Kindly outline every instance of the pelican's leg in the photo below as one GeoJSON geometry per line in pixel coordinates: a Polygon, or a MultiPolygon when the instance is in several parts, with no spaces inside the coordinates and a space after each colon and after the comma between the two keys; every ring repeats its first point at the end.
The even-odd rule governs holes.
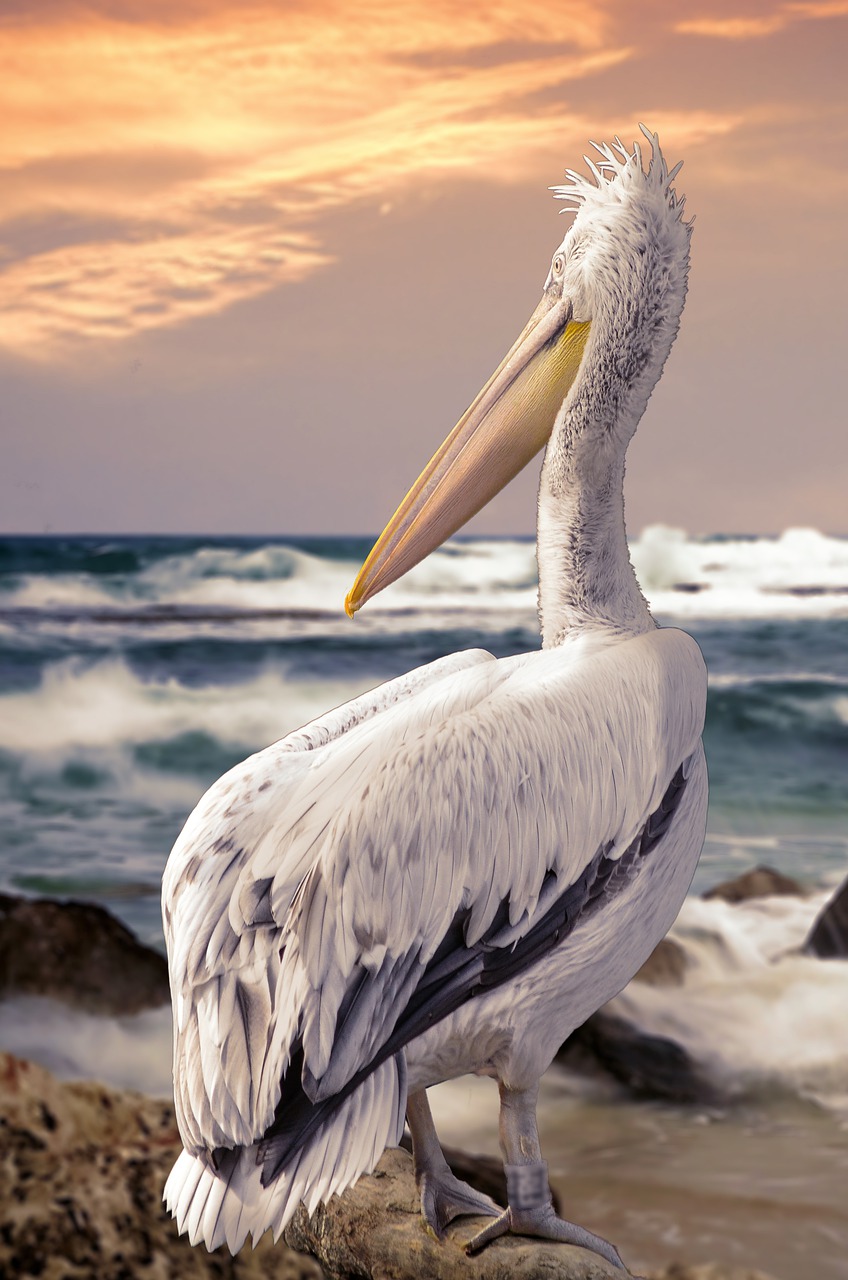
{"type": "Polygon", "coordinates": [[[414,1170],[417,1186],[421,1196],[421,1210],[426,1223],[439,1239],[443,1237],[446,1226],[456,1217],[464,1215],[498,1216],[502,1210],[491,1198],[477,1191],[455,1177],[444,1158],[433,1121],[426,1095],[424,1089],[410,1094],[407,1100],[407,1117],[412,1139],[414,1170]]]}
{"type": "Polygon", "coordinates": [[[564,1242],[591,1250],[622,1270],[627,1271],[617,1251],[609,1242],[579,1226],[558,1217],[553,1208],[546,1163],[541,1157],[536,1118],[538,1085],[526,1090],[512,1090],[500,1084],[500,1137],[508,1188],[508,1207],[498,1220],[482,1230],[466,1246],[466,1253],[476,1253],[492,1240],[508,1232],[564,1242]]]}

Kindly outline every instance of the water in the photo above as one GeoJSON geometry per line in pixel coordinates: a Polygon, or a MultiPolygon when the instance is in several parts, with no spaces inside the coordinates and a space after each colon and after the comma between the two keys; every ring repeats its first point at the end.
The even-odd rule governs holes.
{"type": "MultiPolygon", "coordinates": [[[[635,1274],[683,1260],[691,1264],[717,1262],[740,1268],[739,1275],[767,1274],[780,1280],[844,1280],[848,1275],[845,1188],[848,1177],[848,1127],[845,1121],[788,1099],[765,1109],[742,1106],[729,1112],[673,1108],[593,1095],[579,1082],[554,1068],[543,1079],[537,1115],[552,1184],[558,1192],[565,1215],[614,1241],[635,1274]]],[[[435,1124],[446,1140],[460,1138],[470,1149],[497,1156],[497,1094],[493,1082],[468,1077],[431,1090],[435,1124]]]]}
{"type": "MultiPolygon", "coordinates": [[[[4,537],[0,546],[0,884],[11,891],[99,900],[153,946],[163,947],[157,893],[166,854],[199,794],[225,769],[323,710],[445,652],[480,645],[501,656],[537,647],[535,551],[531,539],[455,540],[374,601],[351,624],[340,608],[370,539],[4,537]]],[[[766,1267],[762,1230],[750,1230],[712,1186],[720,1167],[748,1168],[746,1127],[759,1135],[754,1146],[779,1189],[763,1180],[763,1203],[751,1221],[776,1225],[794,1194],[797,1216],[809,1225],[806,1252],[773,1272],[800,1280],[818,1239],[817,1275],[833,1278],[831,1200],[811,1191],[815,1161],[834,1176],[848,1164],[848,1022],[848,965],[810,961],[796,953],[818,909],[848,868],[848,540],[800,529],[772,538],[693,538],[655,526],[631,544],[634,563],[658,620],[687,628],[701,644],[711,673],[706,742],[711,779],[710,831],[692,893],[763,861],[803,881],[811,896],[732,907],[691,896],[674,930],[691,960],[684,991],[631,986],[619,999],[622,1011],[649,1030],[675,1035],[750,1111],[698,1127],[684,1112],[572,1097],[557,1075],[546,1087],[546,1150],[566,1179],[576,1131],[581,1164],[567,1188],[602,1186],[612,1134],[638,1147],[648,1123],[682,1181],[697,1186],[711,1224],[691,1217],[688,1256],[740,1259],[731,1247],[720,1251],[721,1222],[749,1246],[748,1264],[766,1267]]],[[[105,1024],[32,1001],[0,1004],[0,1043],[48,1062],[67,1074],[91,1072],[155,1092],[168,1086],[168,1018],[160,1012],[105,1024]]],[[[490,1148],[496,1142],[493,1105],[460,1109],[447,1137],[490,1148]]],[[[659,1174],[655,1197],[644,1183],[645,1211],[663,1239],[679,1206],[659,1174]]],[[[625,1149],[620,1176],[638,1189],[638,1160],[625,1149]]],[[[672,1243],[651,1255],[633,1223],[635,1257],[668,1258],[672,1243]]],[[[606,1201],[601,1193],[583,1216],[603,1230],[606,1201]]]]}
{"type": "MultiPolygon", "coordinates": [[[[369,544],[368,539],[0,538],[0,883],[32,893],[85,896],[106,902],[154,946],[161,943],[156,897],[164,858],[191,807],[208,784],[232,764],[330,706],[443,653],[480,644],[500,656],[537,647],[534,547],[531,539],[454,541],[380,596],[351,624],[340,605],[369,544]]],[[[710,669],[711,689],[706,741],[712,788],[710,830],[695,889],[764,860],[814,886],[840,875],[848,864],[848,541],[798,529],[775,539],[688,539],[680,531],[651,528],[631,548],[643,585],[661,622],[685,625],[701,644],[710,669]]]]}

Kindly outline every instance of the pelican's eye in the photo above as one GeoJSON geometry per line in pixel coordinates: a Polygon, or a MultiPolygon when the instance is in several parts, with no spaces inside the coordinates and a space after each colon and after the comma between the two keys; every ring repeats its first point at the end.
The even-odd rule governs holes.
{"type": "Polygon", "coordinates": [[[553,261],[553,271],[555,275],[561,275],[564,270],[565,264],[565,257],[561,254],[557,254],[553,261]]]}

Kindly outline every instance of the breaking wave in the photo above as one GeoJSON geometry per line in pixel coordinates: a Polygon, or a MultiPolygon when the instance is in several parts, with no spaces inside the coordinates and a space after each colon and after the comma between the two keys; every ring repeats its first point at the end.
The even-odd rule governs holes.
{"type": "MultiPolygon", "coordinates": [[[[803,897],[772,896],[738,903],[688,898],[669,936],[683,947],[687,963],[683,986],[651,986],[634,981],[608,1006],[647,1033],[670,1037],[683,1046],[733,1098],[795,1096],[841,1115],[848,1112],[848,963],[818,959],[801,954],[802,944],[831,891],[821,890],[803,897]]],[[[35,1058],[67,1078],[91,1076],[156,1094],[170,1091],[171,1022],[169,1006],[124,1018],[106,1019],[78,1013],[45,999],[22,998],[0,1004],[0,1041],[10,1051],[35,1058]]]]}
{"type": "Polygon", "coordinates": [[[668,1036],[685,1046],[730,1092],[786,1091],[841,1112],[848,1109],[848,963],[803,955],[801,948],[815,920],[831,893],[827,889],[805,897],[771,896],[734,904],[688,897],[669,936],[683,947],[687,964],[683,988],[631,983],[610,1007],[652,1034],[668,1036]]]}
{"type": "MultiPolygon", "coordinates": [[[[180,613],[313,614],[341,620],[341,603],[370,544],[361,538],[218,543],[180,539],[128,540],[15,540],[33,544],[13,555],[9,543],[0,541],[0,614],[18,611],[79,616],[100,612],[173,616],[180,613]]],[[[682,530],[653,525],[631,542],[631,554],[640,582],[654,610],[665,617],[848,617],[848,539],[828,536],[812,529],[789,529],[778,537],[691,537],[682,530]]],[[[448,543],[368,605],[370,616],[406,611],[442,615],[463,609],[534,614],[536,602],[535,543],[529,539],[461,539],[448,543]]]]}
{"type": "Polygon", "coordinates": [[[24,755],[69,752],[78,758],[85,750],[183,740],[189,735],[202,735],[243,754],[275,741],[314,716],[363,690],[357,685],[338,679],[290,682],[283,671],[266,670],[247,682],[195,687],[173,679],[146,679],[134,673],[122,658],[113,658],[91,663],[72,658],[46,667],[39,687],[0,696],[0,750],[24,755]]]}
{"type": "MultiPolygon", "coordinates": [[[[176,740],[197,733],[244,753],[270,743],[309,720],[379,682],[365,674],[343,676],[332,652],[325,661],[326,676],[294,674],[284,662],[249,668],[250,678],[218,683],[194,683],[189,679],[139,674],[124,656],[89,660],[73,657],[44,665],[38,686],[0,694],[0,751],[24,754],[84,750],[176,740]]],[[[796,741],[828,743],[832,734],[842,743],[848,722],[848,671],[844,679],[832,674],[778,672],[758,675],[719,673],[710,676],[710,713],[715,728],[767,737],[779,730],[791,732],[796,741]]]]}

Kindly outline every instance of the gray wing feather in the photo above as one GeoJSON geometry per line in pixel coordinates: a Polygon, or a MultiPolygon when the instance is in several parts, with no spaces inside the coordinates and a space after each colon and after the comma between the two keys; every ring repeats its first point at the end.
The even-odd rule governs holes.
{"type": "MultiPolygon", "coordinates": [[[[296,894],[327,842],[334,817],[309,782],[317,759],[382,713],[458,671],[495,661],[484,651],[470,651],[433,662],[327,713],[224,775],[199,802],[174,847],[163,878],[163,923],[168,950],[174,1015],[174,1080],[177,1115],[184,1144],[190,1152],[250,1141],[260,1135],[273,1116],[298,1021],[298,1003],[305,998],[303,974],[289,975],[281,986],[283,931],[296,894]]],[[[355,759],[346,760],[346,774],[355,773],[355,759]]]]}
{"type": "Polygon", "coordinates": [[[189,886],[181,878],[192,857],[179,841],[166,874],[165,913],[183,914],[169,938],[176,1035],[175,1081],[181,1130],[195,1149],[257,1139],[271,1124],[293,1045],[302,1044],[305,1088],[314,1100],[338,1091],[369,1063],[391,1035],[395,1019],[460,912],[467,913],[466,940],[469,946],[485,935],[506,902],[509,916],[496,935],[507,946],[532,928],[548,897],[551,871],[561,891],[578,879],[600,846],[622,854],[658,803],[673,772],[697,742],[702,728],[705,678],[698,648],[680,632],[656,632],[571,663],[560,650],[495,663],[485,654],[426,675],[403,696],[377,692],[372,705],[353,713],[349,705],[249,760],[217,785],[186,826],[188,846],[214,850],[224,833],[241,852],[207,853],[189,886]],[[244,1002],[236,1012],[231,989],[219,981],[233,972],[244,1002]],[[246,1056],[251,1069],[248,1093],[231,1078],[243,1069],[246,1056]]]}
{"type": "MultiPolygon", "coordinates": [[[[379,932],[380,956],[414,956],[419,966],[428,964],[460,909],[468,912],[465,937],[469,948],[484,935],[505,903],[517,937],[539,918],[539,898],[549,872],[555,873],[559,893],[578,879],[601,847],[614,859],[624,853],[655,808],[681,760],[693,751],[702,730],[705,678],[697,647],[680,633],[656,633],[568,668],[537,654],[528,666],[501,664],[498,679],[444,721],[425,729],[408,719],[397,737],[387,719],[368,771],[368,793],[349,793],[336,820],[333,838],[316,865],[308,909],[305,899],[290,917],[286,964],[307,974],[307,1003],[302,1022],[304,1058],[319,1097],[334,1091],[366,1065],[378,1039],[365,1031],[336,1035],[343,1000],[363,974],[383,992],[374,1007],[389,1011],[386,1027],[399,1008],[396,969],[368,962],[375,937],[379,932]],[[349,882],[355,883],[349,922],[339,929],[340,907],[349,882]],[[441,812],[453,817],[452,828],[439,822],[441,812]],[[320,1025],[308,1010],[320,1002],[320,1025]],[[319,931],[311,927],[311,913],[324,923],[319,931]],[[431,802],[441,792],[443,808],[431,802]]],[[[361,743],[360,763],[373,745],[361,743]]]]}

